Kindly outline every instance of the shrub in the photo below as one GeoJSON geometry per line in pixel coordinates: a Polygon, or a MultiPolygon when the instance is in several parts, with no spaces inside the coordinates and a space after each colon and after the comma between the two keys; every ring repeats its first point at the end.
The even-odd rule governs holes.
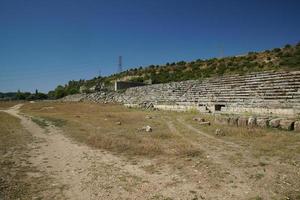
{"type": "Polygon", "coordinates": [[[284,48],[291,48],[291,45],[290,44],[286,44],[284,48]]]}
{"type": "Polygon", "coordinates": [[[279,52],[282,50],[279,48],[274,48],[273,51],[274,52],[278,53],[279,52]]]}

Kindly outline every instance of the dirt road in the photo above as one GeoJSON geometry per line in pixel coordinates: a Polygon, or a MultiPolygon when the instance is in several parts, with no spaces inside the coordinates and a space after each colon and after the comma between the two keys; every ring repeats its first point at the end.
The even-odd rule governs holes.
{"type": "MultiPolygon", "coordinates": [[[[34,139],[29,155],[30,162],[41,171],[51,175],[54,181],[53,184],[62,187],[62,192],[66,199],[251,199],[250,197],[260,196],[269,197],[276,195],[273,191],[275,189],[267,186],[265,181],[258,184],[253,179],[249,179],[251,173],[259,172],[267,168],[271,169],[274,165],[264,166],[257,166],[258,160],[251,160],[242,156],[247,156],[245,149],[234,143],[229,143],[202,132],[202,136],[200,141],[194,141],[201,151],[205,152],[203,159],[194,165],[188,165],[184,166],[184,162],[191,162],[187,160],[180,161],[182,166],[174,169],[174,166],[166,164],[161,165],[154,159],[130,159],[105,151],[92,148],[84,144],[77,143],[63,134],[62,130],[48,122],[48,126],[42,128],[32,121],[30,117],[20,114],[19,110],[22,105],[20,104],[4,111],[20,119],[23,127],[33,135],[34,139]],[[229,157],[239,154],[242,161],[238,166],[229,161],[229,157]],[[246,165],[252,165],[251,167],[242,169],[246,165]],[[150,172],[147,169],[151,167],[155,169],[150,172]]],[[[167,122],[170,130],[181,136],[181,132],[174,125],[172,121],[167,122]]],[[[197,129],[179,119],[179,123],[183,124],[188,130],[197,132],[197,129]]],[[[273,168],[269,173],[268,177],[273,178],[277,175],[273,168]]],[[[41,176],[44,174],[34,174],[33,172],[32,176],[41,176]]],[[[290,168],[286,170],[296,170],[296,168],[290,168]]]]}
{"type": "Polygon", "coordinates": [[[180,196],[191,200],[195,195],[189,192],[195,187],[186,183],[182,184],[178,190],[173,190],[173,188],[164,188],[163,186],[173,181],[176,177],[171,174],[165,173],[156,175],[147,173],[141,167],[148,165],[150,161],[144,160],[144,163],[132,164],[126,160],[103,151],[93,149],[85,145],[81,145],[72,141],[63,135],[59,129],[51,125],[44,129],[33,122],[30,117],[19,114],[19,108],[23,105],[19,104],[6,111],[8,113],[21,119],[22,126],[33,135],[35,139],[32,143],[34,150],[30,152],[30,162],[41,170],[46,172],[52,175],[56,181],[54,184],[63,186],[63,192],[66,197],[70,199],[164,199],[167,197],[177,198],[180,196]]]}

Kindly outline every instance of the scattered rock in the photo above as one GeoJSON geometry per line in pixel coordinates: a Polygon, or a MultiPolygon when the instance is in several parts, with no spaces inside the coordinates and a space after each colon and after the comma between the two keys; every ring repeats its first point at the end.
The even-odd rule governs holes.
{"type": "Polygon", "coordinates": [[[193,120],[196,121],[200,122],[204,122],[207,121],[203,118],[199,117],[194,117],[193,120]]]}
{"type": "Polygon", "coordinates": [[[280,120],[279,125],[281,129],[285,130],[289,130],[289,131],[294,129],[294,122],[293,120],[283,119],[285,120],[280,120]]]}
{"type": "Polygon", "coordinates": [[[238,122],[238,126],[245,127],[247,126],[248,122],[248,118],[243,116],[241,116],[240,118],[239,116],[238,122]]]}
{"type": "Polygon", "coordinates": [[[145,119],[152,119],[152,116],[146,116],[145,119]]]}
{"type": "Polygon", "coordinates": [[[215,131],[215,135],[218,136],[225,136],[225,133],[220,129],[216,129],[215,131]]]}
{"type": "Polygon", "coordinates": [[[269,125],[269,119],[267,118],[257,118],[256,123],[258,127],[263,128],[267,128],[269,125]]]}
{"type": "Polygon", "coordinates": [[[253,117],[249,117],[248,122],[248,126],[251,127],[255,127],[256,125],[256,118],[252,116],[253,117]]]}
{"type": "Polygon", "coordinates": [[[141,129],[147,132],[152,132],[152,127],[151,127],[148,125],[144,127],[141,129]]]}
{"type": "Polygon", "coordinates": [[[280,121],[283,119],[279,118],[275,118],[277,119],[273,119],[269,121],[269,126],[273,128],[278,128],[280,125],[280,121]]]}
{"type": "Polygon", "coordinates": [[[142,108],[143,109],[151,110],[155,110],[154,105],[152,102],[143,102],[138,104],[140,105],[138,107],[142,108]]]}
{"type": "Polygon", "coordinates": [[[210,125],[210,122],[209,121],[205,121],[203,122],[199,122],[200,125],[210,125]]]}
{"type": "Polygon", "coordinates": [[[295,131],[299,131],[300,133],[300,121],[296,121],[294,124],[294,129],[295,131]]]}
{"type": "Polygon", "coordinates": [[[121,125],[121,122],[119,121],[115,123],[117,124],[115,125],[121,125]]]}

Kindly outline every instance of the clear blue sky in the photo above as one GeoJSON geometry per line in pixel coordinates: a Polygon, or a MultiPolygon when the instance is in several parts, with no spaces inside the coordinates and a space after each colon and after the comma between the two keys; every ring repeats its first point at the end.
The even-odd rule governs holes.
{"type": "Polygon", "coordinates": [[[288,43],[294,44],[300,41],[300,0],[294,0],[175,0],[0,0],[0,91],[4,92],[20,90],[25,91],[33,91],[37,88],[45,92],[72,79],[87,79],[98,75],[100,69],[103,76],[116,72],[117,68],[117,59],[119,55],[123,55],[123,64],[125,69],[135,67],[183,60],[190,61],[195,59],[215,57],[220,55],[220,47],[223,46],[225,55],[243,54],[249,51],[257,51],[282,46],[288,43]]]}

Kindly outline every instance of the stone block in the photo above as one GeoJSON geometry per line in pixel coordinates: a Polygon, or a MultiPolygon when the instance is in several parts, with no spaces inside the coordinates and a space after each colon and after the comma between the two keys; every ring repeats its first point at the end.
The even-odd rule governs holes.
{"type": "Polygon", "coordinates": [[[269,125],[269,119],[267,118],[257,118],[256,123],[258,127],[263,128],[267,128],[269,125]]]}
{"type": "Polygon", "coordinates": [[[238,126],[245,127],[247,126],[248,122],[248,118],[243,116],[241,116],[240,118],[239,116],[238,122],[238,126]]]}
{"type": "Polygon", "coordinates": [[[281,120],[279,124],[281,129],[285,130],[289,130],[289,131],[294,129],[294,120],[293,120],[283,119],[285,120],[281,120]]]}
{"type": "Polygon", "coordinates": [[[279,128],[280,125],[280,121],[283,119],[279,118],[274,118],[276,119],[271,119],[269,122],[269,126],[273,128],[279,128]]]}
{"type": "Polygon", "coordinates": [[[256,117],[249,117],[248,120],[248,126],[251,127],[255,127],[256,125],[256,117]]]}
{"type": "Polygon", "coordinates": [[[300,132],[300,121],[296,121],[294,124],[294,130],[300,132]]]}

